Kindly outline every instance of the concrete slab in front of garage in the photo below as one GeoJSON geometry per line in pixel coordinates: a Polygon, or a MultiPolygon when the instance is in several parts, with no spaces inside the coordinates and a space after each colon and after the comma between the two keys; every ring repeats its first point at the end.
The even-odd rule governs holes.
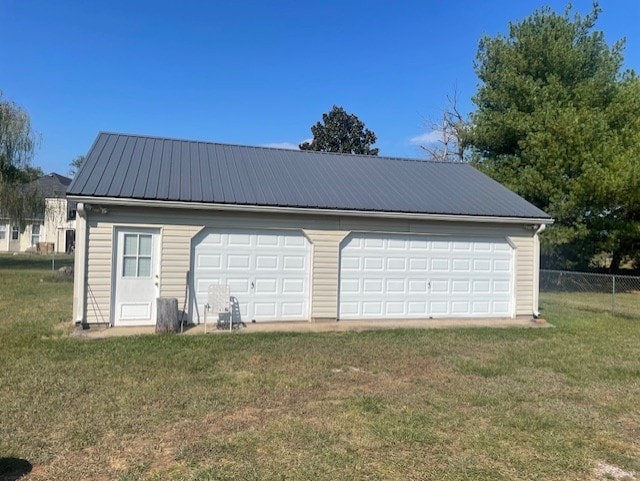
{"type": "MultiPolygon", "coordinates": [[[[444,319],[386,320],[346,320],[330,322],[273,322],[249,323],[238,329],[233,329],[235,334],[266,332],[336,332],[397,329],[431,329],[466,328],[544,328],[553,326],[542,319],[533,319],[528,317],[524,318],[444,319]]],[[[74,335],[82,338],[93,339],[123,336],[155,334],[155,326],[145,326],[143,327],[91,327],[85,330],[76,330],[74,335]]],[[[186,327],[183,335],[195,335],[204,333],[204,325],[186,327]]],[[[207,325],[207,333],[216,334],[229,334],[228,330],[217,330],[215,326],[207,325]]]]}

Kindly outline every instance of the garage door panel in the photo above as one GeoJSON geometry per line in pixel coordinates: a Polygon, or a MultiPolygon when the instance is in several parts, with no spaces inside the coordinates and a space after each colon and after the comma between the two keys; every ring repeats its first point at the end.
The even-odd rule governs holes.
{"type": "Polygon", "coordinates": [[[449,303],[445,301],[433,301],[429,303],[429,311],[430,315],[435,316],[443,316],[449,313],[448,307],[449,309],[449,303]]]}
{"type": "Polygon", "coordinates": [[[446,252],[450,251],[450,243],[446,241],[433,241],[431,244],[431,250],[437,252],[448,251],[446,252]]]}
{"type": "Polygon", "coordinates": [[[197,267],[202,268],[208,268],[219,269],[221,266],[221,255],[203,255],[198,259],[198,263],[197,267]]]}
{"type": "Polygon", "coordinates": [[[491,260],[489,259],[476,259],[474,260],[473,261],[473,271],[476,272],[491,272],[491,260]]]}
{"type": "Polygon", "coordinates": [[[269,230],[210,229],[204,232],[194,242],[192,249],[194,272],[194,285],[193,302],[194,322],[201,322],[210,284],[228,284],[232,297],[237,298],[242,321],[309,320],[309,299],[310,243],[301,231],[269,230]]]}
{"type": "Polygon", "coordinates": [[[269,246],[278,246],[278,236],[271,234],[257,234],[256,237],[256,244],[258,247],[269,246]]]}
{"type": "Polygon", "coordinates": [[[246,270],[250,268],[250,258],[248,254],[244,254],[240,255],[227,255],[227,261],[226,265],[227,269],[244,269],[246,270]]]}
{"type": "Polygon", "coordinates": [[[277,279],[260,278],[262,279],[256,279],[254,283],[255,295],[265,294],[276,294],[278,290],[278,284],[277,279]]]}
{"type": "Polygon", "coordinates": [[[476,280],[472,282],[472,293],[475,294],[489,294],[491,291],[490,285],[490,281],[484,279],[482,280],[476,280]]]}
{"type": "Polygon", "coordinates": [[[470,281],[466,279],[462,280],[452,280],[452,287],[451,292],[454,294],[468,294],[471,292],[470,285],[470,281]]]}
{"type": "Polygon", "coordinates": [[[288,236],[283,238],[284,242],[285,247],[304,247],[307,241],[303,236],[288,236]]]}
{"type": "Polygon", "coordinates": [[[387,245],[390,251],[391,250],[396,250],[394,249],[406,250],[408,242],[402,239],[390,239],[387,241],[387,245]]]}
{"type": "Polygon", "coordinates": [[[423,252],[427,251],[429,246],[429,242],[426,240],[415,239],[411,239],[410,241],[409,239],[409,250],[413,252],[423,252]]]}
{"type": "Polygon", "coordinates": [[[509,311],[509,303],[507,302],[493,302],[492,305],[492,311],[496,313],[504,315],[508,315],[509,311]]]}
{"type": "Polygon", "coordinates": [[[490,253],[495,246],[491,245],[493,244],[489,242],[476,242],[478,243],[474,243],[473,250],[475,252],[480,253],[478,252],[483,252],[490,253]]]}
{"type": "Polygon", "coordinates": [[[512,314],[513,274],[513,250],[505,239],[489,239],[445,238],[433,236],[404,234],[354,234],[342,244],[340,254],[340,318],[457,317],[484,316],[508,316],[512,314]]]}
{"type": "Polygon", "coordinates": [[[452,315],[461,315],[465,316],[470,315],[470,303],[467,301],[451,301],[451,311],[452,315]]]}
{"type": "Polygon", "coordinates": [[[384,240],[380,238],[368,238],[364,240],[364,247],[368,249],[374,248],[383,248],[384,246],[384,240]]]}
{"type": "Polygon", "coordinates": [[[455,272],[464,272],[466,273],[471,271],[471,263],[469,259],[456,259],[454,258],[452,262],[452,271],[455,272]]]}
{"type": "Polygon", "coordinates": [[[452,250],[455,252],[467,252],[471,251],[472,247],[472,243],[470,242],[463,242],[459,241],[457,242],[453,242],[452,245],[453,245],[452,250]]]}
{"type": "Polygon", "coordinates": [[[278,270],[278,257],[274,255],[255,255],[256,269],[259,270],[278,270]]]}
{"type": "MultiPolygon", "coordinates": [[[[237,279],[231,278],[227,278],[224,282],[229,285],[232,295],[245,294],[249,293],[249,280],[246,278],[237,279]]],[[[220,277],[218,282],[223,282],[220,277]]],[[[207,287],[208,290],[208,284],[207,287]]]]}
{"type": "Polygon", "coordinates": [[[362,290],[363,294],[378,294],[384,292],[383,285],[383,279],[365,279],[363,282],[363,288],[362,290]]]}
{"type": "Polygon", "coordinates": [[[506,242],[504,243],[493,243],[491,244],[494,250],[494,252],[498,252],[508,254],[510,254],[512,250],[511,246],[507,243],[506,242]]]}
{"type": "Polygon", "coordinates": [[[472,312],[479,314],[489,314],[490,312],[491,302],[485,301],[473,301],[472,304],[472,312]]]}
{"type": "Polygon", "coordinates": [[[494,260],[493,263],[493,271],[496,272],[510,272],[510,262],[507,260],[494,260]]]}
{"type": "Polygon", "coordinates": [[[408,309],[408,314],[416,316],[427,316],[427,301],[411,301],[407,303],[408,309]]]}
{"type": "Polygon", "coordinates": [[[356,293],[360,292],[360,282],[356,279],[342,279],[340,283],[340,291],[347,294],[356,293]]]}
{"type": "Polygon", "coordinates": [[[251,235],[247,233],[228,233],[227,236],[227,247],[247,246],[251,246],[251,235]]]}
{"type": "Polygon", "coordinates": [[[342,260],[341,258],[342,265],[342,269],[347,270],[359,270],[360,268],[360,259],[355,257],[353,257],[345,256],[342,260]]]}
{"type": "Polygon", "coordinates": [[[295,270],[300,271],[305,270],[305,264],[306,264],[304,256],[283,256],[283,269],[288,270],[295,270]]]}
{"type": "Polygon", "coordinates": [[[432,258],[431,260],[430,267],[430,271],[435,272],[448,272],[449,270],[449,259],[447,258],[432,258]]]}
{"type": "Polygon", "coordinates": [[[449,288],[449,284],[448,280],[438,279],[433,279],[431,282],[431,287],[430,292],[433,294],[447,294],[450,292],[449,288]]]}
{"type": "Polygon", "coordinates": [[[383,317],[383,308],[382,310],[383,302],[363,302],[362,305],[363,309],[362,310],[364,316],[369,317],[383,317]]]}
{"type": "Polygon", "coordinates": [[[404,279],[386,279],[386,292],[390,294],[401,294],[406,292],[405,281],[404,279]]]}
{"type": "Polygon", "coordinates": [[[365,257],[363,260],[363,269],[369,271],[373,270],[384,271],[384,259],[381,257],[365,257]]]}
{"type": "Polygon", "coordinates": [[[261,302],[254,302],[255,313],[256,317],[275,317],[276,313],[276,307],[274,302],[263,303],[261,302]]]}
{"type": "Polygon", "coordinates": [[[424,257],[425,258],[413,258],[413,257],[409,259],[409,272],[422,272],[428,270],[428,258],[424,257]]]}
{"type": "Polygon", "coordinates": [[[393,317],[398,317],[402,316],[406,314],[405,307],[405,303],[400,301],[396,302],[387,302],[386,304],[385,315],[393,317]]]}
{"type": "Polygon", "coordinates": [[[428,291],[428,281],[425,279],[408,279],[408,294],[426,294],[428,291]]]}
{"type": "Polygon", "coordinates": [[[340,305],[341,314],[344,316],[351,316],[349,317],[357,316],[359,313],[360,302],[342,302],[340,305]]]}
{"type": "Polygon", "coordinates": [[[282,284],[282,293],[286,295],[287,294],[304,294],[305,284],[302,279],[283,279],[282,284]]]}
{"type": "Polygon", "coordinates": [[[403,258],[395,257],[391,257],[393,258],[387,258],[387,270],[392,271],[405,271],[406,269],[407,259],[403,258]]]}
{"type": "Polygon", "coordinates": [[[284,302],[281,304],[282,308],[282,316],[287,317],[303,318],[305,315],[304,311],[305,305],[299,302],[284,302]]]}

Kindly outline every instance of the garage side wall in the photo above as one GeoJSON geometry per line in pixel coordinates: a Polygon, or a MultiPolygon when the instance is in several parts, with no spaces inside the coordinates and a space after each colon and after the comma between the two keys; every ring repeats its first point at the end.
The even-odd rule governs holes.
{"type": "Polygon", "coordinates": [[[191,241],[198,232],[205,227],[302,229],[312,244],[311,318],[315,320],[335,320],[338,311],[339,260],[341,243],[352,232],[367,232],[414,233],[441,235],[468,235],[508,238],[515,247],[515,315],[530,316],[535,308],[534,282],[535,276],[534,232],[518,225],[462,223],[309,215],[239,213],[235,212],[195,211],[178,209],[136,208],[108,206],[104,214],[95,209],[88,214],[88,229],[86,315],[88,323],[108,323],[111,319],[111,301],[114,231],[116,226],[161,228],[160,296],[177,298],[181,307],[184,301],[186,275],[190,267],[191,241]]]}
{"type": "Polygon", "coordinates": [[[534,256],[534,234],[527,236],[511,236],[510,239],[516,248],[515,269],[515,294],[516,308],[515,312],[516,316],[531,316],[537,309],[536,303],[538,286],[534,284],[534,279],[538,279],[534,274],[537,267],[534,256]]]}
{"type": "Polygon", "coordinates": [[[86,300],[86,314],[88,323],[110,323],[110,310],[112,279],[113,230],[113,223],[96,220],[89,218],[87,227],[89,231],[87,246],[87,270],[86,277],[87,281],[86,300]]]}

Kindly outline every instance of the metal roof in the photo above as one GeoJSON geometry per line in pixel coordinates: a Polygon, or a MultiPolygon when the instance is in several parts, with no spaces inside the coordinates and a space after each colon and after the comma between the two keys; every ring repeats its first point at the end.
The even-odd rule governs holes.
{"type": "Polygon", "coordinates": [[[261,206],[425,214],[431,214],[551,219],[548,215],[503,186],[467,164],[435,162],[395,158],[220,144],[216,143],[113,133],[100,133],[87,155],[85,161],[66,193],[77,196],[261,206]]]}

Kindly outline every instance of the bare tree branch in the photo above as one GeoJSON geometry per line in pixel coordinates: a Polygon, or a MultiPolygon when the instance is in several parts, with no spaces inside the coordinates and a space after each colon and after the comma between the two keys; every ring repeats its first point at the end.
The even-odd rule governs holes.
{"type": "Polygon", "coordinates": [[[439,136],[438,140],[432,145],[420,145],[420,148],[426,152],[430,160],[445,162],[465,162],[466,136],[470,127],[469,122],[461,112],[458,107],[457,103],[458,93],[456,88],[452,94],[447,96],[447,106],[442,112],[442,120],[438,121],[429,121],[427,125],[431,132],[437,132],[439,136]]]}

